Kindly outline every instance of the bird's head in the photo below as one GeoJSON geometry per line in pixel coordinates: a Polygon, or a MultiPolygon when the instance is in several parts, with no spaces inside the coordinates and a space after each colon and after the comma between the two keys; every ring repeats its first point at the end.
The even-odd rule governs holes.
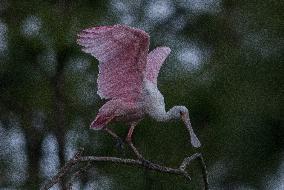
{"type": "Polygon", "coordinates": [[[181,115],[184,115],[188,114],[188,109],[184,106],[174,106],[170,111],[171,118],[174,119],[179,119],[183,116],[181,115]]]}
{"type": "Polygon", "coordinates": [[[192,146],[196,147],[196,148],[201,146],[201,144],[194,132],[192,127],[191,124],[189,116],[188,109],[184,106],[176,106],[170,111],[172,112],[172,116],[177,119],[180,118],[184,123],[186,127],[190,134],[190,139],[192,146]]]}

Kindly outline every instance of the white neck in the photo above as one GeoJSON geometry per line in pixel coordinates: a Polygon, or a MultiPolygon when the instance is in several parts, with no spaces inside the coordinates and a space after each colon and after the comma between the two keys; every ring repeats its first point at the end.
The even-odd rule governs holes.
{"type": "Polygon", "coordinates": [[[185,112],[186,111],[187,113],[187,108],[183,106],[175,106],[171,108],[168,112],[164,111],[164,112],[161,116],[160,122],[161,121],[165,122],[173,119],[180,119],[180,113],[181,111],[185,112]]]}
{"type": "Polygon", "coordinates": [[[165,109],[164,97],[163,96],[158,89],[156,84],[152,83],[151,81],[145,80],[144,81],[143,96],[144,100],[145,112],[151,116],[153,118],[158,121],[167,121],[173,119],[179,119],[180,117],[180,113],[181,111],[186,112],[188,112],[187,111],[186,107],[182,106],[175,106],[171,108],[167,113],[165,109]]]}

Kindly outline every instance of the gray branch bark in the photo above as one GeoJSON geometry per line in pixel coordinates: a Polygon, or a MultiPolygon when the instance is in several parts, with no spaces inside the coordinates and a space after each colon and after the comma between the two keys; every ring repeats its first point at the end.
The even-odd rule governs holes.
{"type": "MultiPolygon", "coordinates": [[[[128,165],[141,167],[159,172],[166,173],[174,174],[184,176],[187,180],[191,180],[190,176],[186,170],[187,166],[193,161],[197,159],[199,162],[202,169],[202,172],[204,184],[204,189],[207,190],[209,189],[208,184],[207,169],[203,157],[201,153],[196,153],[189,157],[185,158],[178,168],[173,168],[157,164],[150,161],[145,164],[142,160],[136,159],[132,159],[115,157],[93,156],[82,156],[82,150],[80,150],[73,158],[66,163],[64,167],[61,168],[57,175],[48,181],[40,190],[47,190],[60,181],[68,172],[71,168],[80,163],[88,163],[87,167],[85,167],[80,171],[75,173],[75,177],[82,174],[82,171],[86,170],[91,165],[97,162],[107,162],[123,164],[128,165]]],[[[68,184],[70,190],[72,186],[71,183],[68,184]]]]}

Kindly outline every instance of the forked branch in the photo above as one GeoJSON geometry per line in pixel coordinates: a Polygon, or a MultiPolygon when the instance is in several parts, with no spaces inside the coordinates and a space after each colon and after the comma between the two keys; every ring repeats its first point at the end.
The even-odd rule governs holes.
{"type": "MultiPolygon", "coordinates": [[[[189,182],[191,179],[186,169],[189,164],[194,160],[198,160],[202,168],[202,172],[204,184],[204,190],[208,190],[208,184],[207,171],[205,163],[203,157],[201,153],[196,153],[189,157],[185,158],[178,168],[174,168],[163,166],[149,161],[148,160],[146,164],[145,161],[137,159],[120,158],[116,157],[93,156],[82,156],[83,150],[79,150],[72,159],[67,162],[60,170],[57,175],[48,181],[41,189],[43,190],[47,190],[57,183],[76,165],[81,163],[85,163],[87,164],[74,174],[71,180],[77,177],[90,168],[91,165],[96,162],[108,162],[117,163],[134,166],[142,167],[159,172],[180,175],[184,176],[189,182]]],[[[71,183],[68,183],[69,189],[71,189],[72,185],[71,183]]]]}

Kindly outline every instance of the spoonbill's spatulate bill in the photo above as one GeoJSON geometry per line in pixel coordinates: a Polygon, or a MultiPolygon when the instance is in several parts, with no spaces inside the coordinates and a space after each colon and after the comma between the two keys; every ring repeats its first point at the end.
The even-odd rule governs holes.
{"type": "Polygon", "coordinates": [[[83,30],[78,36],[77,44],[83,46],[82,51],[89,53],[99,60],[99,75],[97,80],[98,86],[98,93],[101,98],[108,100],[100,109],[98,114],[90,127],[97,130],[104,129],[113,136],[117,137],[115,133],[106,127],[108,123],[116,121],[123,121],[129,124],[130,128],[128,134],[127,141],[131,142],[131,136],[136,125],[147,115],[158,121],[168,121],[172,119],[182,119],[188,130],[191,138],[191,144],[195,147],[200,147],[201,145],[193,130],[191,125],[187,108],[183,106],[175,106],[166,113],[164,99],[157,87],[157,79],[159,71],[163,63],[171,51],[169,47],[158,47],[149,53],[149,35],[142,30],[123,25],[116,25],[112,26],[103,26],[95,27],[83,30]]]}

